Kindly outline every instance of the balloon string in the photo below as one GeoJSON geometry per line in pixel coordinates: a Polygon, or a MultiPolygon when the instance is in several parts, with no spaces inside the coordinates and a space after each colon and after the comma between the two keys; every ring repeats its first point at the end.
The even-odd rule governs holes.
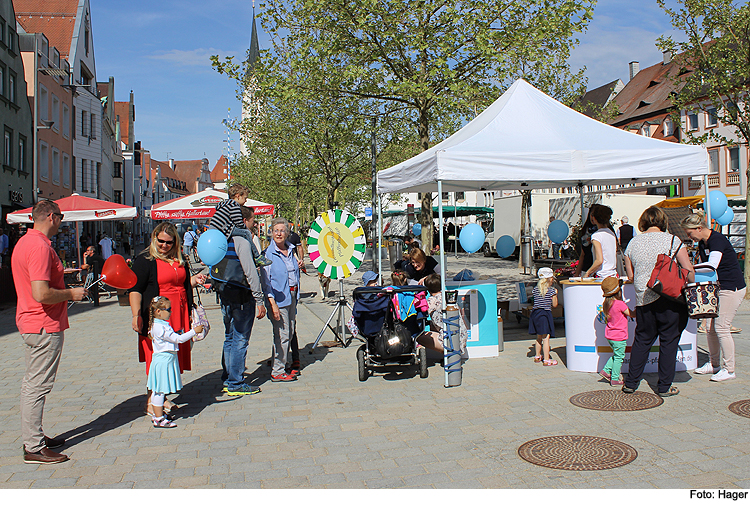
{"type": "MultiPolygon", "coordinates": [[[[100,278],[94,282],[84,288],[89,289],[98,283],[102,282],[105,280],[105,276],[100,276],[100,278]]],[[[70,301],[67,307],[70,308],[74,303],[78,303],[75,301],[70,301]]]]}

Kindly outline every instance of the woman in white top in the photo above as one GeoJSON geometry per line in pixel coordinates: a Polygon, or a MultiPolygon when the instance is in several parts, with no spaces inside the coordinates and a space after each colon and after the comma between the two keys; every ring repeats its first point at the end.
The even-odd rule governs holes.
{"type": "Polygon", "coordinates": [[[593,249],[594,261],[592,265],[587,271],[583,272],[582,277],[588,277],[595,276],[599,278],[603,278],[617,275],[616,265],[617,253],[617,241],[615,233],[612,231],[610,222],[613,211],[609,207],[599,204],[592,206],[590,217],[591,221],[595,223],[598,229],[591,237],[593,249]]]}

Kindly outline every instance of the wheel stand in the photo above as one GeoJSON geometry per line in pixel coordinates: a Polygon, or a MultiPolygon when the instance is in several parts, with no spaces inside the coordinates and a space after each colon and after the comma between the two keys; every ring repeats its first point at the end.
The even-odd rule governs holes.
{"type": "Polygon", "coordinates": [[[309,352],[311,354],[318,345],[327,327],[332,331],[337,342],[344,347],[348,347],[354,338],[364,341],[360,336],[355,336],[351,335],[346,339],[346,318],[344,310],[346,306],[351,311],[353,310],[352,306],[348,303],[344,294],[344,284],[343,279],[339,279],[339,296],[336,305],[321,330],[309,352]],[[337,318],[336,327],[331,327],[331,322],[335,315],[337,318]]]}

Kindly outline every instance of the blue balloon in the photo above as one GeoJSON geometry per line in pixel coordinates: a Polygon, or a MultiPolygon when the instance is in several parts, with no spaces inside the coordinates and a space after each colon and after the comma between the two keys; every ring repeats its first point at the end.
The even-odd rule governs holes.
{"type": "Polygon", "coordinates": [[[202,233],[197,244],[197,251],[201,261],[210,266],[217,264],[223,259],[227,251],[227,239],[223,233],[216,229],[210,229],[202,233]]]}
{"type": "Polygon", "coordinates": [[[548,236],[551,241],[556,244],[560,244],[568,237],[569,233],[569,227],[564,221],[560,220],[554,220],[549,224],[548,229],[548,236]]]}
{"type": "Polygon", "coordinates": [[[509,235],[504,235],[497,240],[496,245],[496,251],[499,257],[504,258],[511,256],[514,253],[516,245],[515,240],[509,235]]]}
{"type": "Polygon", "coordinates": [[[717,282],[717,276],[716,272],[712,269],[707,269],[695,268],[695,283],[708,282],[717,282]]]}
{"type": "MultiPolygon", "coordinates": [[[[715,218],[717,223],[723,226],[732,223],[734,218],[734,214],[733,210],[731,206],[727,206],[725,212],[719,217],[715,218]]],[[[713,212],[713,203],[711,206],[713,212]]]]}
{"type": "Polygon", "coordinates": [[[412,232],[415,236],[419,236],[421,234],[422,228],[421,224],[419,223],[415,223],[412,228],[412,232]]]}
{"type": "Polygon", "coordinates": [[[728,206],[728,201],[726,195],[722,192],[718,190],[714,190],[709,192],[710,210],[710,217],[714,219],[718,219],[725,213],[728,206]]]}
{"type": "Polygon", "coordinates": [[[472,223],[466,225],[461,231],[459,235],[459,241],[465,252],[472,253],[478,251],[483,246],[485,239],[485,234],[480,224],[472,223]]]}

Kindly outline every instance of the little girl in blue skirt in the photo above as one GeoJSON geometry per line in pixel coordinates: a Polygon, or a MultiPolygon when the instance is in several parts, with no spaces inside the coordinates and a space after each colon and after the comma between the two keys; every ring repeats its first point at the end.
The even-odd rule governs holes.
{"type": "Polygon", "coordinates": [[[149,333],[152,337],[153,349],[152,361],[147,381],[147,386],[152,392],[151,401],[154,412],[152,418],[153,425],[157,428],[173,428],[177,425],[165,417],[163,411],[166,394],[177,393],[182,387],[177,354],[180,344],[188,341],[203,330],[203,326],[199,324],[188,332],[181,334],[176,333],[172,328],[169,322],[171,310],[171,303],[166,296],[156,296],[150,305],[149,333]]]}
{"type": "Polygon", "coordinates": [[[534,362],[542,362],[546,366],[553,366],[559,363],[550,357],[550,336],[554,338],[554,324],[551,309],[558,305],[557,291],[554,285],[554,273],[551,268],[545,267],[538,270],[539,281],[533,290],[534,305],[530,316],[529,329],[529,334],[536,335],[534,362]],[[542,351],[545,357],[542,358],[542,351]]]}

